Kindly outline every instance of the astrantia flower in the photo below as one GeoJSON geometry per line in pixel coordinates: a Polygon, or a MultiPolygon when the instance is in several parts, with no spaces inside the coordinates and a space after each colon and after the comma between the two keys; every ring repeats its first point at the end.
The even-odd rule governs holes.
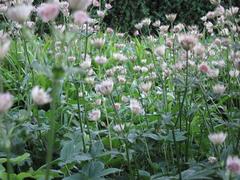
{"type": "Polygon", "coordinates": [[[37,9],[37,13],[40,18],[41,18],[43,22],[48,22],[55,19],[58,15],[59,14],[59,10],[60,8],[58,3],[42,3],[37,9]]]}
{"type": "Polygon", "coordinates": [[[35,104],[36,103],[38,105],[44,105],[50,103],[52,100],[50,96],[47,92],[43,91],[45,90],[39,87],[40,86],[36,86],[32,89],[31,96],[32,94],[32,98],[35,104]]]}
{"type": "Polygon", "coordinates": [[[161,46],[160,46],[156,48],[155,47],[154,53],[156,56],[161,57],[165,54],[165,49],[167,48],[163,45],[161,46]]]}
{"type": "Polygon", "coordinates": [[[218,5],[220,4],[221,0],[210,0],[210,3],[217,6],[218,5]]]}
{"type": "Polygon", "coordinates": [[[225,140],[227,136],[227,134],[222,132],[218,133],[213,133],[208,135],[209,140],[215,145],[219,145],[223,143],[225,140]]]}
{"type": "Polygon", "coordinates": [[[0,113],[2,113],[6,112],[12,107],[13,103],[13,96],[9,93],[0,93],[0,113]]]}
{"type": "Polygon", "coordinates": [[[178,38],[178,39],[180,43],[184,50],[185,49],[187,51],[192,50],[195,46],[197,44],[198,40],[196,36],[191,34],[181,34],[183,35],[179,35],[178,38]]]}
{"type": "Polygon", "coordinates": [[[105,42],[106,41],[102,38],[96,38],[92,40],[91,39],[91,43],[94,47],[98,48],[102,48],[104,46],[105,42]]]}
{"type": "Polygon", "coordinates": [[[110,79],[108,79],[101,82],[101,83],[96,85],[95,88],[97,92],[99,92],[104,95],[108,95],[111,94],[111,93],[113,89],[114,84],[112,80],[110,79]]]}
{"type": "Polygon", "coordinates": [[[240,73],[238,70],[230,70],[229,73],[230,76],[233,77],[238,77],[240,73]]]}
{"type": "Polygon", "coordinates": [[[125,125],[123,124],[118,124],[114,126],[113,125],[113,130],[116,132],[121,132],[125,129],[125,125]]]}
{"type": "Polygon", "coordinates": [[[144,114],[144,109],[143,109],[141,104],[138,100],[134,99],[130,99],[130,108],[132,113],[137,114],[144,114]]]}
{"type": "Polygon", "coordinates": [[[76,11],[74,14],[74,23],[78,25],[82,25],[86,23],[90,22],[91,19],[90,18],[86,12],[82,11],[76,11]]]}
{"type": "Polygon", "coordinates": [[[84,11],[87,10],[88,7],[92,4],[92,0],[68,0],[70,7],[75,10],[80,10],[84,11]]]}
{"type": "Polygon", "coordinates": [[[105,11],[98,10],[97,13],[98,16],[102,18],[105,16],[105,11]]]}
{"type": "Polygon", "coordinates": [[[199,44],[198,44],[193,48],[195,49],[193,49],[195,54],[200,57],[203,57],[205,52],[205,47],[203,45],[199,44]]]}
{"type": "Polygon", "coordinates": [[[89,112],[88,116],[90,121],[96,121],[100,119],[101,115],[101,111],[99,109],[95,109],[93,110],[90,112],[89,112]]]}
{"type": "Polygon", "coordinates": [[[166,15],[167,20],[169,20],[172,24],[174,22],[177,16],[177,14],[170,14],[166,15]]]}
{"type": "Polygon", "coordinates": [[[2,60],[6,55],[10,47],[10,41],[7,34],[3,33],[3,31],[0,31],[0,60],[2,60]]]}
{"type": "Polygon", "coordinates": [[[240,174],[240,159],[236,156],[234,157],[230,156],[227,158],[226,167],[229,171],[233,173],[240,174]]]}
{"type": "Polygon", "coordinates": [[[199,70],[203,73],[208,73],[210,68],[209,67],[206,63],[201,63],[199,66],[199,70]]]}
{"type": "Polygon", "coordinates": [[[127,58],[124,54],[120,53],[114,53],[113,56],[113,58],[121,62],[123,62],[127,60],[127,58]]]}
{"type": "Polygon", "coordinates": [[[104,56],[96,56],[95,58],[95,62],[99,64],[105,64],[107,62],[107,58],[104,56]]]}
{"type": "Polygon", "coordinates": [[[25,22],[29,17],[31,13],[31,12],[33,9],[34,8],[30,5],[20,4],[22,5],[17,5],[8,9],[7,13],[7,17],[12,20],[17,22],[21,24],[25,22]]]}
{"type": "Polygon", "coordinates": [[[152,82],[148,81],[150,82],[145,82],[147,83],[144,82],[140,83],[139,87],[140,91],[145,92],[146,93],[150,91],[148,90],[150,90],[152,86],[152,82]]]}
{"type": "Polygon", "coordinates": [[[213,92],[217,94],[221,95],[225,92],[226,88],[225,86],[220,84],[217,84],[213,86],[213,92]]]}

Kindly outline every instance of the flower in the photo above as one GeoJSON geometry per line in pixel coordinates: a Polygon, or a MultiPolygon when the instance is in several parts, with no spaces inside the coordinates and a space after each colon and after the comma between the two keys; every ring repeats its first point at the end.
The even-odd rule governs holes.
{"type": "Polygon", "coordinates": [[[106,41],[102,38],[96,38],[92,40],[91,39],[91,44],[96,48],[102,48],[104,46],[105,42],[106,41]]]}
{"type": "Polygon", "coordinates": [[[33,9],[34,8],[30,5],[20,4],[22,5],[17,5],[8,9],[7,13],[7,17],[12,20],[17,22],[21,24],[25,22],[29,17],[31,13],[31,12],[33,9]]]}
{"type": "Polygon", "coordinates": [[[68,0],[70,7],[75,10],[79,10],[86,11],[88,7],[92,4],[92,0],[68,0]]]}
{"type": "Polygon", "coordinates": [[[10,93],[6,92],[8,93],[0,93],[0,113],[2,113],[6,112],[12,107],[13,103],[13,97],[10,93]]]}
{"type": "Polygon", "coordinates": [[[226,88],[225,86],[220,84],[217,84],[213,86],[213,92],[217,94],[221,95],[225,92],[226,88]]]}
{"type": "Polygon", "coordinates": [[[240,73],[238,70],[234,69],[235,70],[230,70],[229,73],[230,76],[233,77],[238,77],[240,73]]]}
{"type": "Polygon", "coordinates": [[[8,51],[10,47],[10,41],[7,34],[5,33],[2,32],[4,31],[0,31],[0,60],[1,60],[6,56],[8,51]]]}
{"type": "Polygon", "coordinates": [[[105,6],[105,8],[109,10],[110,8],[111,10],[112,6],[110,3],[106,3],[105,6]]]}
{"type": "Polygon", "coordinates": [[[114,53],[113,56],[113,58],[121,62],[123,62],[127,60],[128,59],[124,54],[120,53],[114,53]]]}
{"type": "Polygon", "coordinates": [[[105,14],[105,12],[100,10],[98,10],[97,13],[98,16],[102,18],[104,18],[105,14]]]}
{"type": "Polygon", "coordinates": [[[155,47],[154,54],[158,57],[160,57],[164,55],[165,53],[165,49],[167,48],[163,45],[161,46],[160,46],[156,48],[155,47]]]}
{"type": "Polygon", "coordinates": [[[200,57],[203,57],[205,53],[205,47],[202,45],[201,44],[197,44],[194,48],[195,49],[193,49],[195,54],[200,57]]]}
{"type": "Polygon", "coordinates": [[[59,4],[57,3],[42,3],[37,9],[37,13],[40,18],[41,16],[42,21],[44,22],[48,22],[55,19],[58,16],[59,12],[59,4]]]}
{"type": "Polygon", "coordinates": [[[100,119],[101,115],[101,111],[99,109],[95,109],[93,110],[90,112],[89,112],[88,116],[90,121],[96,121],[100,119]]]}
{"type": "Polygon", "coordinates": [[[182,34],[178,36],[178,39],[180,43],[184,50],[185,49],[187,51],[192,50],[195,46],[196,45],[198,40],[195,35],[189,34],[182,34]]]}
{"type": "Polygon", "coordinates": [[[210,2],[212,5],[216,5],[216,6],[220,4],[221,0],[210,0],[210,2]]]}
{"type": "Polygon", "coordinates": [[[231,157],[233,156],[228,156],[226,164],[226,168],[230,171],[237,174],[240,174],[240,160],[237,156],[231,157]]]}
{"type": "Polygon", "coordinates": [[[99,64],[105,64],[107,62],[107,58],[104,56],[96,56],[95,58],[95,62],[97,62],[99,64]]]}
{"type": "Polygon", "coordinates": [[[151,88],[152,84],[152,82],[148,81],[150,82],[143,83],[145,82],[140,83],[139,87],[140,91],[147,93],[151,88]]]}
{"type": "Polygon", "coordinates": [[[225,140],[227,136],[227,134],[222,132],[218,133],[213,133],[208,135],[209,140],[215,145],[219,145],[223,143],[225,140]]]}
{"type": "Polygon", "coordinates": [[[143,110],[142,106],[138,100],[134,99],[130,99],[130,108],[132,113],[137,114],[144,114],[144,108],[143,110]]]}
{"type": "Polygon", "coordinates": [[[52,100],[49,94],[44,91],[45,90],[39,87],[40,86],[36,86],[32,89],[31,96],[32,94],[32,98],[35,104],[40,105],[44,105],[50,103],[52,100]]]}
{"type": "Polygon", "coordinates": [[[87,60],[83,61],[80,65],[81,68],[85,70],[90,68],[91,66],[91,60],[87,60]]]}
{"type": "Polygon", "coordinates": [[[74,23],[78,25],[82,25],[86,23],[90,22],[91,19],[90,18],[86,12],[82,11],[76,11],[74,14],[74,23]]]}
{"type": "Polygon", "coordinates": [[[113,87],[114,85],[112,80],[110,79],[108,79],[101,82],[101,83],[96,85],[95,88],[97,92],[99,92],[104,95],[108,95],[111,94],[112,90],[113,92],[113,87]]]}
{"type": "Polygon", "coordinates": [[[199,66],[199,70],[203,73],[208,73],[210,68],[209,67],[206,63],[201,63],[199,66]]]}
{"type": "Polygon", "coordinates": [[[213,156],[212,156],[208,157],[208,159],[209,163],[213,164],[217,162],[217,158],[213,156]]]}
{"type": "Polygon", "coordinates": [[[170,14],[166,15],[167,20],[169,20],[172,24],[174,22],[177,16],[177,14],[170,14]]]}
{"type": "Polygon", "coordinates": [[[125,129],[125,125],[123,124],[118,124],[114,126],[113,125],[113,130],[116,132],[121,132],[125,129]]]}

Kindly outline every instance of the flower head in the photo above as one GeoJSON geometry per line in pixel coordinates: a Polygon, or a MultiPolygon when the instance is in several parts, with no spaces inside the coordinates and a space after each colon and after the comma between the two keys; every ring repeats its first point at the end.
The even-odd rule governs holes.
{"type": "Polygon", "coordinates": [[[7,34],[5,33],[2,32],[4,31],[0,31],[0,60],[2,60],[6,55],[10,47],[10,41],[7,34]]]}
{"type": "Polygon", "coordinates": [[[78,25],[82,25],[86,23],[90,22],[91,19],[85,11],[76,11],[74,14],[74,23],[78,25]]]}
{"type": "Polygon", "coordinates": [[[226,88],[225,86],[220,84],[217,84],[213,86],[213,91],[216,95],[217,94],[221,95],[225,92],[226,88]]]}
{"type": "Polygon", "coordinates": [[[227,158],[226,167],[227,169],[232,172],[238,174],[240,174],[240,160],[239,158],[235,156],[235,157],[230,156],[227,158]]]}
{"type": "Polygon", "coordinates": [[[58,3],[42,3],[37,9],[37,13],[40,18],[41,16],[42,21],[44,22],[48,22],[55,19],[58,16],[60,8],[58,3]]]}
{"type": "Polygon", "coordinates": [[[183,35],[179,35],[178,39],[180,43],[184,50],[185,49],[187,51],[192,50],[195,46],[196,45],[198,40],[196,36],[191,34],[181,34],[183,35]]]}
{"type": "Polygon", "coordinates": [[[134,99],[130,99],[130,108],[132,112],[132,113],[137,114],[144,114],[144,109],[143,109],[141,104],[138,100],[134,99]]]}
{"type": "Polygon", "coordinates": [[[21,24],[25,22],[29,17],[31,13],[31,12],[33,9],[34,8],[30,5],[20,4],[22,5],[17,5],[13,7],[10,7],[7,12],[7,16],[8,18],[21,24]]]}
{"type": "Polygon", "coordinates": [[[0,93],[0,113],[3,113],[7,111],[12,107],[13,103],[13,96],[9,93],[0,93]]]}
{"type": "Polygon", "coordinates": [[[101,115],[101,111],[99,109],[95,109],[93,110],[90,112],[89,112],[88,116],[90,121],[96,121],[100,119],[101,115]]]}
{"type": "Polygon", "coordinates": [[[45,90],[39,87],[40,86],[36,86],[32,89],[31,96],[32,94],[32,98],[35,104],[36,103],[37,105],[41,105],[39,106],[44,105],[50,103],[52,100],[49,94],[44,91],[45,90]]]}
{"type": "Polygon", "coordinates": [[[222,132],[218,133],[213,133],[208,135],[209,140],[215,145],[219,145],[223,143],[225,140],[227,136],[227,134],[222,132]]]}
{"type": "Polygon", "coordinates": [[[101,83],[96,85],[95,88],[97,92],[99,92],[104,95],[108,95],[111,94],[111,93],[113,89],[113,85],[114,87],[113,81],[110,79],[108,79],[101,82],[101,83]]]}

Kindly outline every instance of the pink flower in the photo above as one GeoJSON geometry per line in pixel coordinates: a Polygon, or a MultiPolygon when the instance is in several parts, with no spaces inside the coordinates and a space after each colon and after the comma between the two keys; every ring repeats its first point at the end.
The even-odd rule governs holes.
{"type": "Polygon", "coordinates": [[[100,6],[100,4],[98,0],[93,0],[93,6],[98,7],[100,6]]]}
{"type": "Polygon", "coordinates": [[[11,94],[9,93],[0,93],[0,113],[3,113],[7,111],[12,107],[13,103],[13,98],[11,94]]]}
{"type": "Polygon", "coordinates": [[[40,5],[41,6],[37,8],[37,13],[40,18],[41,16],[42,21],[44,22],[48,22],[55,19],[58,16],[59,12],[59,5],[56,3],[44,3],[40,5]]]}
{"type": "Polygon", "coordinates": [[[227,159],[227,164],[226,162],[227,166],[227,169],[232,172],[238,174],[240,174],[240,160],[239,158],[235,156],[236,157],[229,156],[227,159]]]}
{"type": "Polygon", "coordinates": [[[82,11],[78,11],[74,13],[74,23],[80,25],[82,25],[88,22],[90,22],[90,18],[86,12],[82,11]]]}
{"type": "Polygon", "coordinates": [[[203,73],[208,73],[209,72],[209,68],[207,64],[203,63],[199,65],[199,70],[203,73]]]}

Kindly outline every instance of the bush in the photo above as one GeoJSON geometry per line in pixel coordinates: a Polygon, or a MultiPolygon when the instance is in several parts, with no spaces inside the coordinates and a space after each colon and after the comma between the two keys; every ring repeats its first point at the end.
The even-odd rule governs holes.
{"type": "MultiPolygon", "coordinates": [[[[135,24],[145,17],[149,17],[153,20],[159,19],[163,22],[166,22],[165,14],[172,13],[177,13],[178,15],[176,22],[184,23],[189,25],[194,24],[200,25],[201,23],[200,18],[208,12],[208,11],[213,10],[214,6],[207,0],[196,1],[196,0],[191,1],[187,0],[131,0],[119,0],[113,2],[113,8],[110,13],[105,19],[106,23],[115,28],[120,28],[121,31],[128,31],[132,29],[135,24]]],[[[233,0],[232,3],[235,6],[240,6],[240,0],[233,0]]],[[[228,0],[224,0],[226,1],[221,3],[226,7],[230,6],[228,0]]]]}

